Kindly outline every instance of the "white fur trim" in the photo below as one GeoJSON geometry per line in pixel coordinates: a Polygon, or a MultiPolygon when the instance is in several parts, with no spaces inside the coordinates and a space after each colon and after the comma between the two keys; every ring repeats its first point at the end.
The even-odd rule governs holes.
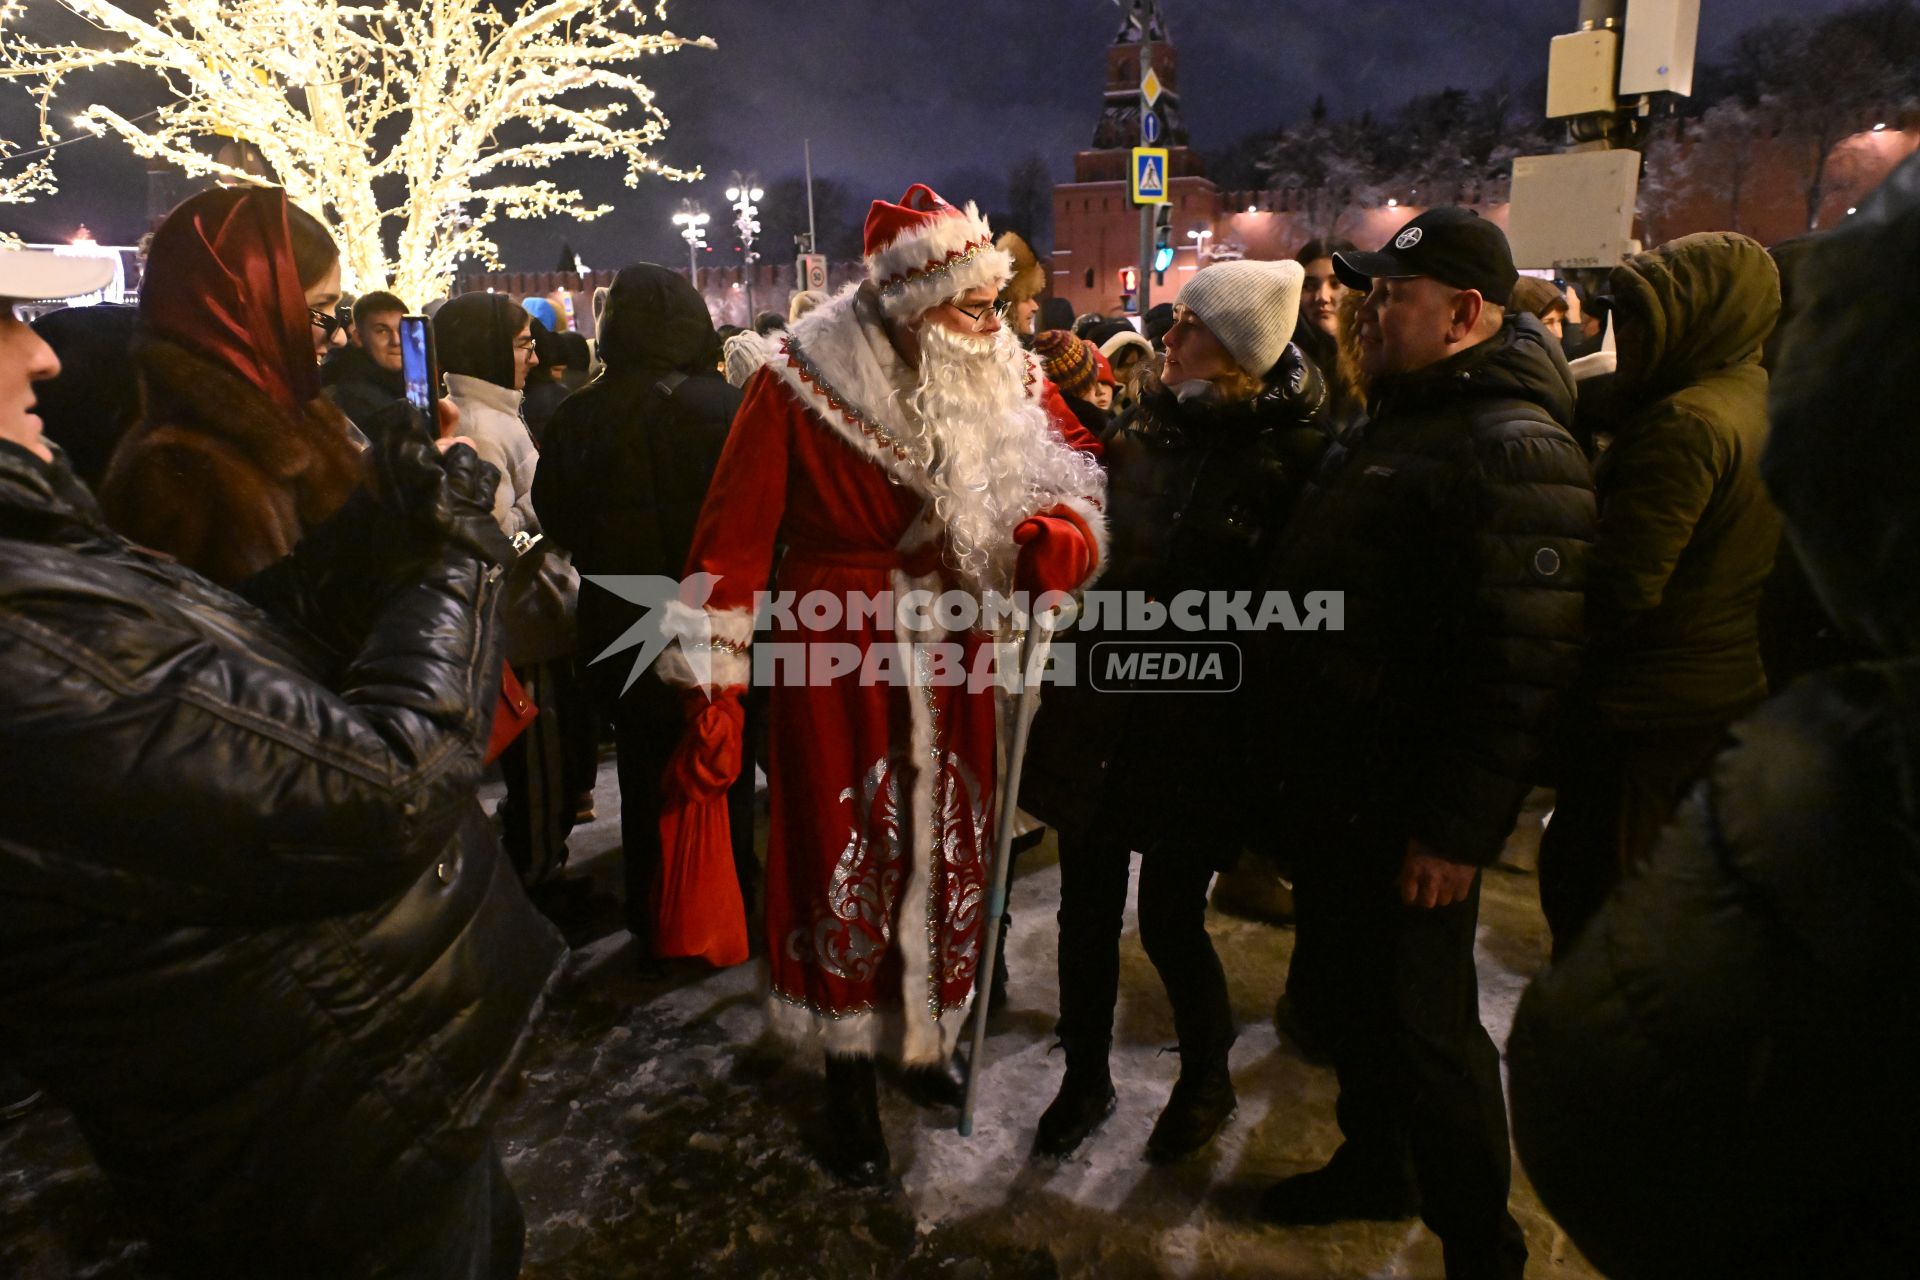
{"type": "Polygon", "coordinates": [[[1107,568],[1109,559],[1109,529],[1104,511],[1092,499],[1079,495],[1069,495],[1061,498],[1057,505],[1072,511],[1085,522],[1094,539],[1095,561],[1093,572],[1075,590],[1083,590],[1099,578],[1107,568]]]}
{"type": "Polygon", "coordinates": [[[929,492],[925,474],[906,454],[911,432],[897,401],[913,392],[918,377],[893,347],[872,297],[855,284],[800,319],[769,364],[804,407],[846,444],[885,470],[890,477],[922,496],[929,492]]]}
{"type": "Polygon", "coordinates": [[[714,690],[750,685],[752,675],[751,646],[754,628],[751,608],[717,610],[698,608],[673,600],[664,608],[661,629],[669,638],[669,646],[655,662],[655,672],[668,686],[714,690]],[[738,647],[738,653],[714,646],[715,641],[738,647]]]}
{"type": "Polygon", "coordinates": [[[898,321],[910,321],[943,302],[976,287],[988,286],[997,294],[1012,277],[1014,269],[1012,255],[993,246],[994,234],[975,204],[969,203],[964,210],[956,209],[919,230],[904,234],[866,259],[868,279],[879,291],[886,314],[898,321]]]}
{"type": "Polygon", "coordinates": [[[984,288],[997,294],[1012,276],[1012,258],[1004,252],[989,246],[938,270],[914,276],[905,282],[881,293],[882,305],[887,315],[898,322],[911,323],[929,311],[973,289],[984,288]]]}
{"type": "MultiPolygon", "coordinates": [[[[927,699],[931,691],[923,684],[914,653],[916,637],[923,644],[943,638],[934,632],[918,635],[896,627],[896,643],[909,676],[909,756],[912,766],[912,786],[907,816],[909,872],[901,897],[894,943],[901,957],[902,982],[900,1060],[909,1065],[941,1062],[950,1051],[964,1016],[954,1017],[952,1034],[943,1034],[945,1019],[934,1015],[939,996],[931,926],[940,909],[933,895],[933,859],[939,855],[933,833],[936,780],[939,772],[935,728],[927,699]]],[[[910,580],[901,570],[892,571],[891,584],[898,600],[917,589],[940,590],[939,575],[910,580]]]]}

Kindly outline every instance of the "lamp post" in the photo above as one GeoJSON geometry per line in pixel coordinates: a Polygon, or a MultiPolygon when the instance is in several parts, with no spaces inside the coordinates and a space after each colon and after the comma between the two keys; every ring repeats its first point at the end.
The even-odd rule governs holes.
{"type": "Polygon", "coordinates": [[[1196,267],[1204,266],[1207,259],[1207,241],[1211,239],[1214,234],[1210,229],[1190,229],[1187,234],[1189,238],[1195,241],[1196,267]]]}
{"type": "Polygon", "coordinates": [[[733,183],[726,192],[726,197],[736,212],[735,229],[741,241],[747,312],[747,327],[752,327],[754,311],[752,268],[759,258],[753,247],[755,239],[761,229],[757,219],[757,201],[763,198],[764,192],[751,174],[744,177],[737,170],[733,176],[733,183]]]}
{"type": "Polygon", "coordinates": [[[683,199],[680,210],[673,215],[672,222],[681,228],[680,234],[688,242],[690,281],[697,290],[697,251],[705,247],[704,230],[711,217],[690,199],[683,199]]]}

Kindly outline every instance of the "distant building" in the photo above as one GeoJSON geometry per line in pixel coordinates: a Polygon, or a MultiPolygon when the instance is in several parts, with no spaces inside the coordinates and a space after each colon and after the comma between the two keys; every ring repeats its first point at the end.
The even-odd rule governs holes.
{"type": "MultiPolygon", "coordinates": [[[[1070,301],[1076,313],[1123,311],[1122,270],[1140,268],[1141,214],[1129,197],[1129,149],[1141,145],[1140,84],[1150,66],[1164,89],[1156,111],[1163,129],[1158,145],[1169,147],[1172,266],[1151,288],[1152,302],[1172,301],[1185,280],[1210,260],[1229,258],[1279,259],[1291,256],[1310,240],[1330,232],[1370,249],[1386,242],[1396,227],[1423,210],[1415,192],[1381,205],[1354,205],[1318,221],[1306,209],[1309,193],[1283,190],[1225,191],[1205,176],[1202,158],[1192,150],[1182,112],[1177,51],[1157,0],[1128,0],[1128,11],[1108,51],[1108,78],[1091,148],[1075,154],[1074,182],[1055,187],[1052,293],[1070,301]]],[[[1758,135],[1753,141],[1736,217],[1723,164],[1687,165],[1683,142],[1681,165],[1687,170],[1663,192],[1645,191],[1641,236],[1654,244],[1696,231],[1737,229],[1769,245],[1806,231],[1805,156],[1783,140],[1758,135]]],[[[1872,130],[1843,140],[1829,154],[1820,225],[1832,226],[1920,145],[1920,117],[1893,117],[1872,130]]],[[[1505,227],[1509,211],[1510,185],[1504,180],[1445,195],[1505,227]]]]}

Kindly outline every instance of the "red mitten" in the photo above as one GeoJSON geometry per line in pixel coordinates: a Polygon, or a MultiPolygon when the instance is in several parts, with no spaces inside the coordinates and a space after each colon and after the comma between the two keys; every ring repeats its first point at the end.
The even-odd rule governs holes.
{"type": "Polygon", "coordinates": [[[724,793],[736,779],[742,767],[744,724],[744,710],[741,703],[742,689],[736,687],[717,691],[710,700],[700,689],[687,692],[683,704],[687,717],[685,729],[663,780],[663,793],[668,797],[690,800],[707,798],[724,793]]]}
{"type": "Polygon", "coordinates": [[[1015,577],[1016,588],[1034,597],[1050,592],[1071,593],[1091,577],[1096,561],[1095,542],[1081,517],[1066,507],[1057,507],[1028,518],[1015,528],[1014,541],[1020,546],[1015,577]]]}
{"type": "Polygon", "coordinates": [[[653,883],[652,954],[664,957],[698,956],[719,967],[743,963],[749,954],[742,896],[733,863],[726,790],[742,768],[743,711],[738,688],[720,691],[710,702],[697,690],[687,697],[687,728],[663,779],[663,803],[660,817],[661,855],[653,883]]]}

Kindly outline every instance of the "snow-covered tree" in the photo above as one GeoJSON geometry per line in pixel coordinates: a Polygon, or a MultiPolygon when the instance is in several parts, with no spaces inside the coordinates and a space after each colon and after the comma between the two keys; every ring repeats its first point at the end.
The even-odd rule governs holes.
{"type": "MultiPolygon", "coordinates": [[[[663,165],[653,154],[669,123],[636,66],[646,57],[712,41],[679,37],[665,29],[666,0],[647,6],[632,0],[405,0],[163,0],[138,6],[99,0],[60,0],[93,30],[61,41],[21,34],[21,0],[0,0],[0,78],[25,85],[39,102],[41,144],[55,142],[66,124],[119,137],[138,154],[223,182],[256,183],[260,177],[208,153],[206,140],[224,136],[252,147],[296,203],[326,222],[341,245],[346,276],[359,290],[387,286],[418,302],[445,293],[465,257],[499,265],[488,228],[498,217],[593,219],[611,210],[536,174],[568,156],[624,160],[629,187],[648,175],[685,179],[700,175],[663,165]],[[157,76],[165,101],[151,116],[131,118],[99,102],[85,103],[71,117],[56,117],[54,100],[77,79],[112,67],[157,76]]],[[[45,189],[49,172],[30,170],[12,176],[13,191],[45,189]]]]}

